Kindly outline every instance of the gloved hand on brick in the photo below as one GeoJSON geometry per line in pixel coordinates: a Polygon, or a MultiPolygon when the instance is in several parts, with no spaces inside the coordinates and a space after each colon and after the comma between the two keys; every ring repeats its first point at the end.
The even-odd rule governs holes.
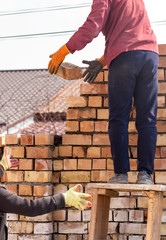
{"type": "Polygon", "coordinates": [[[70,52],[67,47],[66,45],[63,45],[58,51],[53,54],[52,53],[49,57],[52,59],[49,61],[48,68],[50,73],[52,74],[54,73],[55,75],[60,65],[63,61],[65,59],[66,55],[68,55],[70,52]]]}
{"type": "Polygon", "coordinates": [[[5,152],[2,157],[2,160],[0,161],[0,165],[3,169],[4,170],[6,171],[7,169],[19,166],[19,164],[18,160],[14,159],[12,155],[8,154],[8,149],[5,149],[5,152]]]}
{"type": "Polygon", "coordinates": [[[103,68],[106,65],[104,60],[104,56],[103,55],[100,59],[92,60],[94,61],[89,61],[83,60],[82,63],[86,64],[90,65],[89,66],[85,72],[83,73],[82,77],[83,77],[85,82],[92,83],[93,83],[97,76],[103,68]]]}
{"type": "Polygon", "coordinates": [[[92,205],[90,201],[87,201],[87,199],[91,199],[92,198],[91,195],[84,193],[79,192],[82,190],[82,185],[78,184],[77,185],[72,188],[71,188],[67,191],[64,193],[63,194],[65,198],[65,204],[69,206],[72,206],[80,210],[88,209],[92,205]]]}

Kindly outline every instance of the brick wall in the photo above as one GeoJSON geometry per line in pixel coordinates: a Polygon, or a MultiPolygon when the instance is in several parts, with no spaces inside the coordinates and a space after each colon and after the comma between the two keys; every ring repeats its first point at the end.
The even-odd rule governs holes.
{"type": "MultiPolygon", "coordinates": [[[[0,139],[1,145],[10,148],[14,156],[19,159],[20,164],[19,169],[15,169],[8,171],[2,179],[8,189],[19,195],[33,199],[59,192],[65,191],[70,187],[77,183],[82,183],[85,191],[87,183],[92,182],[106,182],[113,174],[113,163],[111,157],[107,127],[108,129],[108,123],[107,81],[108,72],[106,68],[102,73],[99,74],[94,84],[84,84],[80,86],[81,93],[80,97],[68,97],[68,104],[66,130],[66,134],[62,136],[62,143],[58,142],[56,136],[46,134],[26,135],[6,135],[4,139],[0,139]]],[[[43,216],[32,218],[12,214],[8,214],[9,239],[16,240],[25,240],[29,239],[36,240],[48,240],[52,239],[57,240],[87,240],[88,236],[90,216],[90,210],[86,210],[82,212],[75,210],[69,208],[51,213],[43,216]]],[[[108,239],[117,240],[145,240],[146,225],[147,217],[147,196],[139,193],[125,193],[121,192],[119,198],[112,198],[110,208],[108,239]]],[[[166,45],[159,45],[160,52],[159,69],[158,77],[159,81],[158,106],[158,133],[157,146],[155,160],[155,167],[154,180],[156,184],[166,184],[166,78],[166,45]]],[[[129,182],[135,183],[137,176],[137,151],[136,147],[137,139],[137,134],[135,128],[135,110],[132,108],[129,129],[129,147],[131,170],[129,174],[129,182]]],[[[162,225],[162,240],[166,240],[166,211],[163,210],[162,225]]],[[[164,209],[166,210],[166,197],[164,200],[164,209]]]]}

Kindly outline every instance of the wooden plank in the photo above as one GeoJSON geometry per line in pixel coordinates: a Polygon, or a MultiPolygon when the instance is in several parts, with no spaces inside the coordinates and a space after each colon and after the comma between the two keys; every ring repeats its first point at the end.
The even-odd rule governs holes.
{"type": "Polygon", "coordinates": [[[107,236],[108,226],[109,213],[110,203],[110,198],[109,196],[98,194],[101,193],[99,190],[100,189],[94,189],[93,192],[93,201],[92,205],[91,214],[90,227],[89,240],[105,240],[107,236]]]}
{"type": "Polygon", "coordinates": [[[118,197],[119,195],[120,194],[116,191],[105,189],[98,189],[98,194],[107,196],[112,197],[118,197]]]}
{"type": "Polygon", "coordinates": [[[82,69],[79,67],[73,64],[67,62],[63,62],[59,67],[57,72],[56,75],[67,80],[74,80],[81,79],[82,77],[82,69]]]}
{"type": "Polygon", "coordinates": [[[124,191],[128,192],[135,191],[157,191],[166,192],[166,186],[164,185],[152,185],[130,184],[117,184],[101,183],[89,183],[88,185],[87,183],[87,188],[90,189],[96,188],[97,189],[111,189],[115,191],[124,191]]]}
{"type": "Polygon", "coordinates": [[[146,240],[159,240],[160,238],[161,225],[161,221],[163,206],[163,193],[161,192],[151,192],[149,193],[148,210],[147,229],[146,236],[146,240]]]}

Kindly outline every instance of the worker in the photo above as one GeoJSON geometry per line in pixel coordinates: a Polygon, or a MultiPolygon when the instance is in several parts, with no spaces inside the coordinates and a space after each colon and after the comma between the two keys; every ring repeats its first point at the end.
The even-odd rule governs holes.
{"type": "Polygon", "coordinates": [[[93,83],[99,72],[107,65],[109,71],[108,80],[108,97],[109,119],[109,125],[108,129],[114,168],[114,176],[107,181],[110,183],[120,183],[124,184],[128,183],[128,173],[130,170],[128,144],[128,126],[133,97],[136,110],[136,128],[138,132],[138,144],[137,148],[138,168],[137,184],[153,184],[151,175],[154,170],[154,161],[156,146],[157,131],[156,126],[157,102],[158,82],[157,78],[158,64],[158,49],[156,37],[151,27],[147,12],[143,0],[93,0],[91,10],[85,22],[58,51],[50,55],[51,60],[49,61],[48,68],[51,74],[56,73],[59,66],[64,60],[69,53],[73,53],[82,49],[102,32],[105,37],[105,48],[104,55],[92,61],[83,61],[83,63],[88,64],[87,70],[83,73],[84,81],[88,83],[93,83]]]}
{"type": "MultiPolygon", "coordinates": [[[[91,195],[83,193],[81,193],[82,189],[82,185],[78,184],[67,191],[63,193],[56,194],[52,196],[44,197],[40,199],[32,200],[20,197],[15,194],[11,193],[10,191],[6,190],[4,186],[0,185],[0,240],[8,240],[8,233],[6,225],[6,213],[13,213],[32,217],[48,213],[52,211],[64,208],[66,206],[71,206],[76,208],[80,210],[83,210],[91,206],[90,198],[91,200],[91,195]]],[[[16,167],[19,165],[17,160],[12,158],[12,155],[9,155],[6,151],[1,160],[0,165],[0,172],[2,177],[4,170],[12,167],[16,167]]]]}

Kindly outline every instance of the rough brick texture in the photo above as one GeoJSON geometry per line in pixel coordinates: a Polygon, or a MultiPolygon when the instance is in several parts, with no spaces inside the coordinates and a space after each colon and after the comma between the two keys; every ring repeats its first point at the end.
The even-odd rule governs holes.
{"type": "MultiPolygon", "coordinates": [[[[7,135],[0,141],[1,153],[4,146],[9,149],[14,156],[19,159],[20,167],[7,171],[1,181],[6,184],[7,189],[19,195],[33,199],[51,195],[55,193],[63,192],[78,183],[83,185],[84,191],[88,192],[86,185],[90,182],[106,182],[113,174],[113,162],[111,154],[108,133],[108,103],[107,86],[108,70],[104,69],[98,76],[93,84],[82,84],[80,87],[81,97],[69,97],[68,102],[66,133],[62,137],[62,143],[60,142],[55,145],[54,136],[51,134],[21,135],[20,138],[15,135],[7,135]]],[[[38,217],[32,218],[8,214],[9,240],[24,240],[28,239],[37,240],[41,239],[46,240],[88,240],[90,216],[91,210],[86,210],[82,212],[68,208],[38,217]]],[[[111,199],[108,232],[108,239],[117,240],[145,240],[147,216],[147,208],[148,200],[145,194],[137,193],[120,193],[120,197],[111,199]]],[[[158,135],[155,159],[155,171],[153,177],[156,184],[166,184],[166,81],[166,45],[159,45],[160,56],[158,78],[159,81],[157,126],[158,130],[158,135]]],[[[137,178],[137,133],[135,127],[135,118],[136,114],[133,108],[130,115],[129,132],[129,153],[131,170],[129,174],[129,182],[135,183],[137,178]]],[[[162,240],[166,239],[166,211],[163,210],[161,236],[162,240]]],[[[166,199],[164,196],[164,210],[166,210],[166,199]]]]}

